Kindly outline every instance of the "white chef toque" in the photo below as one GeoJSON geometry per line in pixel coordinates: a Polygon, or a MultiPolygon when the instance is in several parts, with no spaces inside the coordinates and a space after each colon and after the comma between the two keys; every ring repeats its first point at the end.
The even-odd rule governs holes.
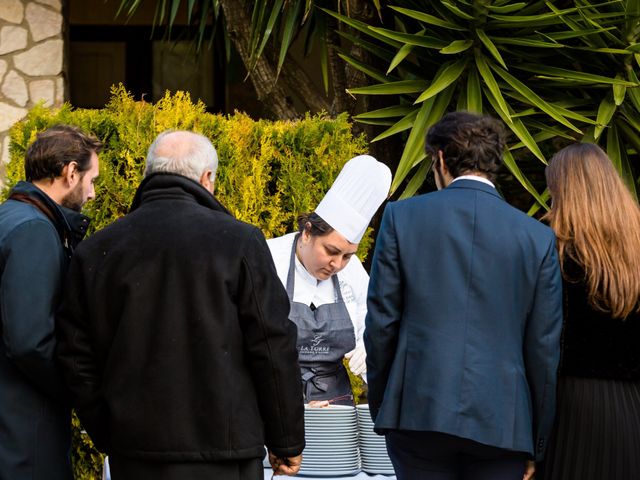
{"type": "Polygon", "coordinates": [[[361,155],[353,158],[346,163],[331,187],[314,211],[318,215],[351,243],[359,243],[367,229],[372,217],[388,195],[392,178],[391,171],[387,166],[368,155],[361,155]]]}

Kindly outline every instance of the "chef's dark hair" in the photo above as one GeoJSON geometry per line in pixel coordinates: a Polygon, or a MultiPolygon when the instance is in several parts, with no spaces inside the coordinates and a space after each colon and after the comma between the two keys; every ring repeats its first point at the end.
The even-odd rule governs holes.
{"type": "Polygon", "coordinates": [[[426,136],[425,149],[426,153],[436,159],[439,151],[443,151],[443,159],[451,175],[455,178],[469,172],[483,172],[489,179],[493,179],[503,163],[502,156],[505,146],[506,133],[502,123],[498,120],[488,115],[481,115],[463,111],[447,113],[443,118],[429,129],[426,136]]]}
{"type": "Polygon", "coordinates": [[[323,236],[331,233],[334,229],[327,222],[314,212],[300,214],[297,219],[299,231],[301,233],[306,230],[313,236],[323,236]]]}

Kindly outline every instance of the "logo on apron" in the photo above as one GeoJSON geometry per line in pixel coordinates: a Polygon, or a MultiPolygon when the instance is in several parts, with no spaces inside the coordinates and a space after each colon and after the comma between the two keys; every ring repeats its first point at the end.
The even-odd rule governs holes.
{"type": "Polygon", "coordinates": [[[325,339],[322,333],[316,333],[310,340],[307,345],[301,345],[299,349],[299,354],[316,355],[326,355],[330,353],[330,347],[321,345],[325,339]]]}
{"type": "Polygon", "coordinates": [[[344,303],[354,303],[355,301],[355,297],[352,286],[343,281],[344,280],[339,280],[339,284],[343,299],[344,303]]]}

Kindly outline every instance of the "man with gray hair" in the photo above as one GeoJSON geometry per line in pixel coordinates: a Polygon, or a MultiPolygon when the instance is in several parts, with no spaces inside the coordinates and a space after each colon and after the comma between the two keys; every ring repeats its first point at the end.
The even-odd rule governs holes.
{"type": "Polygon", "coordinates": [[[139,187],[128,215],[89,238],[77,249],[70,268],[67,291],[58,318],[61,335],[58,354],[81,421],[99,449],[109,454],[112,479],[196,480],[203,479],[263,479],[262,460],[266,444],[276,474],[295,474],[299,468],[304,441],[302,392],[298,372],[295,325],[288,320],[289,301],[275,271],[264,237],[257,228],[234,219],[213,195],[217,155],[207,137],[183,130],[160,134],[149,149],[144,179],[139,187]]]}

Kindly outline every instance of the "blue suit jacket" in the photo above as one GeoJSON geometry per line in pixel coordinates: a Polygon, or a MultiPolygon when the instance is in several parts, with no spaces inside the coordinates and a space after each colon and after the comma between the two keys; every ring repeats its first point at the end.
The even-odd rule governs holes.
{"type": "Polygon", "coordinates": [[[385,210],[374,253],[369,289],[365,336],[371,412],[378,431],[389,429],[442,432],[509,450],[527,452],[539,459],[543,456],[554,415],[556,382],[562,323],[562,288],[553,232],[546,226],[508,205],[492,186],[473,180],[460,180],[441,191],[389,204],[385,210]]]}

